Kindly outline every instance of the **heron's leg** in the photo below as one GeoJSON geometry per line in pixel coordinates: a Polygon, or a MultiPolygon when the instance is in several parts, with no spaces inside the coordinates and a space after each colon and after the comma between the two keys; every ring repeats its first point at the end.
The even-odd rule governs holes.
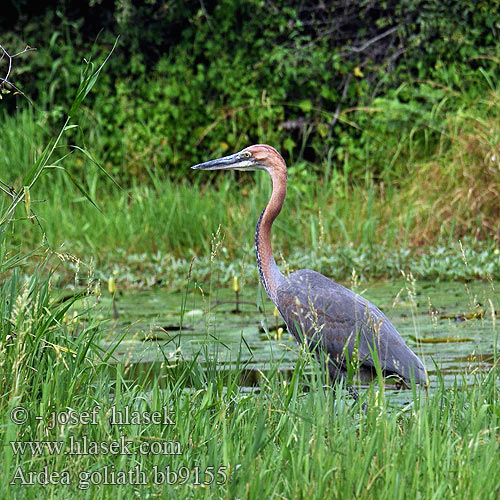
{"type": "Polygon", "coordinates": [[[359,397],[357,390],[351,385],[347,384],[347,374],[346,370],[342,366],[338,366],[329,356],[325,354],[323,350],[319,349],[319,344],[314,345],[313,349],[311,349],[311,342],[309,342],[308,347],[313,351],[316,358],[321,367],[327,366],[329,375],[330,383],[341,382],[345,387],[353,399],[357,401],[359,397]]]}
{"type": "Polygon", "coordinates": [[[330,358],[327,362],[328,366],[329,374],[331,382],[340,381],[344,384],[347,390],[351,396],[354,400],[358,400],[359,396],[358,392],[353,386],[348,384],[347,379],[347,374],[346,370],[341,367],[337,366],[330,358]]]}
{"type": "Polygon", "coordinates": [[[359,395],[357,391],[352,385],[348,385],[347,388],[348,391],[352,398],[356,401],[358,400],[359,396],[359,395]]]}

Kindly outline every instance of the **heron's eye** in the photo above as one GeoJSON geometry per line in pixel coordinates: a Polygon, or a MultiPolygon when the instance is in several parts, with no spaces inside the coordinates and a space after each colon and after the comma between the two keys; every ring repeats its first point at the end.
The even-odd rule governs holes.
{"type": "Polygon", "coordinates": [[[242,157],[247,158],[251,158],[251,156],[252,156],[250,152],[246,151],[248,152],[243,152],[242,155],[242,157]]]}

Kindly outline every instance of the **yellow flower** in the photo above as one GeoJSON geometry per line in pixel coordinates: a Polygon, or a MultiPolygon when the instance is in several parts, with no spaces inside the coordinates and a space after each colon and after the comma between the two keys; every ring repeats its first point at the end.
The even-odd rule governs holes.
{"type": "Polygon", "coordinates": [[[359,66],[356,66],[353,71],[354,76],[359,78],[363,78],[364,77],[364,73],[361,70],[359,66]]]}

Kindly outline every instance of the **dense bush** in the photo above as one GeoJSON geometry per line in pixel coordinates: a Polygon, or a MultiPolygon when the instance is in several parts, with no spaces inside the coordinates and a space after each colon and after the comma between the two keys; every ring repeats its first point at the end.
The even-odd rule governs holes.
{"type": "Polygon", "coordinates": [[[78,83],[81,58],[91,55],[96,58],[108,51],[118,33],[122,36],[106,74],[100,79],[87,120],[87,128],[95,134],[109,171],[125,180],[145,175],[145,166],[182,176],[188,164],[262,140],[279,147],[290,160],[309,160],[319,172],[326,155],[347,167],[351,175],[362,175],[367,167],[373,176],[385,176],[390,165],[386,140],[390,140],[396,154],[402,134],[412,134],[414,152],[438,141],[442,124],[436,121],[436,107],[447,107],[447,92],[478,93],[478,71],[483,71],[485,87],[498,78],[499,17],[497,1],[491,0],[477,4],[469,0],[437,2],[421,0],[358,1],[288,2],[285,8],[262,0],[189,2],[86,1],[72,2],[53,0],[43,6],[13,1],[2,19],[2,41],[16,48],[28,43],[39,50],[17,62],[14,80],[41,106],[50,106],[52,120],[58,119],[78,83]],[[474,85],[468,82],[474,73],[474,85]]]}

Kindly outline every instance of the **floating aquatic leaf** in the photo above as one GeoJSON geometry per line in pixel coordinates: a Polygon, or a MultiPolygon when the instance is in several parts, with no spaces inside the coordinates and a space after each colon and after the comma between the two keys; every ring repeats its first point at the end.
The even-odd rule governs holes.
{"type": "Polygon", "coordinates": [[[453,336],[449,337],[431,337],[423,338],[417,337],[413,335],[408,336],[418,344],[433,344],[448,343],[452,343],[473,342],[474,339],[466,337],[453,336]]]}

